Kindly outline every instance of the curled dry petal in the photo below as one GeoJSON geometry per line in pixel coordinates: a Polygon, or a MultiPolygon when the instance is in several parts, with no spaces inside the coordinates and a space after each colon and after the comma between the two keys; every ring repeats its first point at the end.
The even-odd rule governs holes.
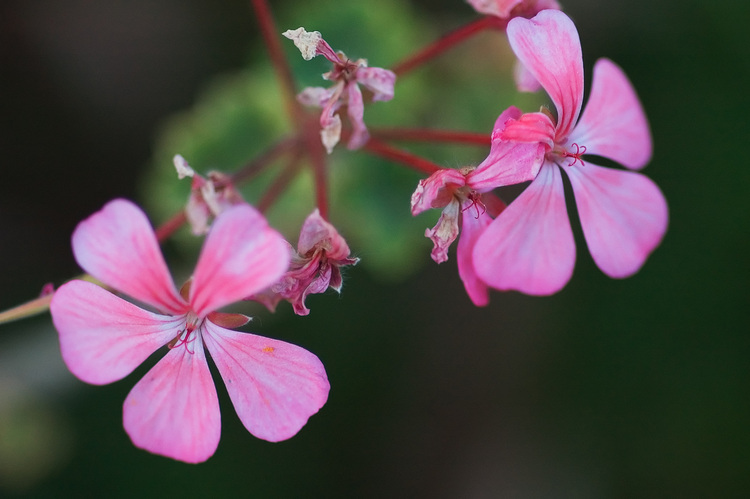
{"type": "Polygon", "coordinates": [[[362,94],[358,85],[350,84],[346,86],[348,95],[347,102],[347,113],[352,129],[351,135],[347,147],[351,150],[355,150],[363,146],[369,140],[369,134],[363,120],[364,112],[364,104],[362,94]]]}
{"type": "Polygon", "coordinates": [[[357,264],[359,259],[350,256],[350,250],[345,240],[331,224],[322,218],[317,208],[306,219],[301,229],[297,249],[293,254],[290,268],[278,282],[272,286],[270,296],[267,291],[254,298],[272,308],[282,298],[290,301],[297,315],[308,315],[310,311],[304,303],[308,294],[324,293],[330,286],[340,293],[342,282],[340,267],[357,264]]]}
{"type": "Polygon", "coordinates": [[[297,95],[297,100],[304,105],[314,107],[324,107],[325,105],[334,94],[336,87],[328,89],[321,87],[307,87],[297,95]]]}
{"type": "Polygon", "coordinates": [[[442,263],[448,260],[448,249],[458,236],[459,232],[458,218],[460,214],[461,210],[459,201],[454,197],[443,210],[437,224],[431,229],[426,229],[425,236],[429,238],[433,241],[434,246],[431,252],[432,259],[437,263],[442,263]]]}
{"type": "Polygon", "coordinates": [[[434,173],[426,179],[420,180],[417,187],[411,198],[411,213],[415,216],[429,209],[446,207],[454,198],[455,190],[466,184],[466,176],[461,172],[454,169],[442,169],[434,173]]]}
{"type": "Polygon", "coordinates": [[[318,44],[323,40],[319,31],[308,32],[303,28],[301,27],[295,30],[288,30],[281,34],[294,42],[294,44],[300,51],[304,60],[310,60],[317,55],[318,44]]]}
{"type": "Polygon", "coordinates": [[[150,452],[186,462],[195,463],[204,461],[213,455],[220,439],[221,423],[217,393],[206,360],[202,339],[198,336],[186,347],[180,346],[169,351],[134,387],[126,398],[123,408],[123,424],[134,445],[150,452]]]}
{"type": "Polygon", "coordinates": [[[178,178],[182,179],[186,177],[192,177],[195,175],[195,171],[191,168],[185,158],[178,154],[174,156],[173,161],[175,167],[178,174],[178,178]]]}
{"type": "Polygon", "coordinates": [[[396,77],[394,72],[380,68],[374,67],[358,67],[356,74],[357,81],[373,92],[373,101],[387,101],[392,99],[394,95],[394,89],[396,77]]]}
{"type": "Polygon", "coordinates": [[[295,435],[311,416],[316,413],[326,402],[330,387],[323,365],[315,355],[295,345],[250,334],[223,329],[207,321],[206,326],[205,342],[220,373],[239,418],[250,433],[265,440],[275,442],[287,439],[295,435]]]}

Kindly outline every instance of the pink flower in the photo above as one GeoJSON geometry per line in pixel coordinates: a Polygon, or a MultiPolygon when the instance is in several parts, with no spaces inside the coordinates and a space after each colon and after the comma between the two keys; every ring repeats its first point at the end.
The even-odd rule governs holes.
{"type": "Polygon", "coordinates": [[[207,233],[210,219],[217,216],[226,209],[234,205],[245,203],[241,195],[235,188],[230,178],[222,172],[210,171],[207,179],[196,173],[181,155],[176,155],[173,160],[179,179],[187,177],[192,178],[191,193],[185,209],[185,215],[191,226],[192,232],[196,235],[203,235],[207,233]]]}
{"type": "Polygon", "coordinates": [[[571,20],[561,12],[547,9],[530,20],[518,18],[511,20],[507,30],[512,49],[547,91],[557,108],[557,121],[546,111],[522,114],[515,107],[505,111],[495,125],[491,155],[471,173],[468,180],[480,191],[529,180],[531,184],[479,237],[473,252],[473,261],[478,277],[492,287],[503,290],[512,289],[535,295],[552,294],[561,289],[571,277],[575,260],[575,246],[567,214],[561,171],[565,172],[570,180],[587,245],[595,262],[610,277],[623,278],[636,273],[661,240],[666,230],[668,218],[666,202],[660,190],[650,179],[636,172],[600,167],[583,158],[583,154],[592,154],[615,160],[633,171],[642,168],[651,158],[652,146],[647,120],[633,88],[620,68],[607,59],[598,60],[594,68],[592,89],[586,110],[578,121],[583,99],[583,70],[581,48],[577,32],[571,20]]]}
{"type": "MultiPolygon", "coordinates": [[[[541,11],[547,9],[561,10],[560,5],[554,0],[467,0],[470,5],[478,12],[490,16],[497,17],[501,22],[501,27],[505,27],[505,22],[516,17],[531,18],[541,11]]],[[[514,68],[514,77],[518,90],[526,92],[537,92],[541,87],[539,83],[520,61],[516,61],[514,68]]]]}
{"type": "Polygon", "coordinates": [[[470,5],[478,12],[483,14],[497,17],[503,19],[509,19],[513,17],[532,17],[542,10],[549,9],[553,9],[560,10],[560,5],[554,0],[467,0],[470,5]]]}
{"type": "Polygon", "coordinates": [[[209,458],[218,446],[221,425],[217,394],[206,362],[205,345],[211,353],[234,406],[245,427],[255,436],[272,442],[291,438],[327,400],[329,385],[324,368],[317,357],[303,349],[287,343],[227,329],[248,322],[243,315],[220,313],[216,310],[270,285],[286,270],[289,261],[284,241],[250,205],[240,205],[228,209],[217,218],[204,244],[191,284],[178,293],[173,283],[154,234],[144,213],[129,201],[115,200],[77,226],[72,241],[74,254],[81,267],[103,283],[146,305],[156,313],[133,304],[90,282],[75,280],[61,286],[52,298],[51,314],[59,335],[62,356],[69,369],[80,379],[91,384],[106,384],[124,378],[161,346],[168,345],[170,350],[133,388],[125,400],[123,411],[124,428],[135,445],[150,452],[195,464],[209,458]]]}
{"type": "Polygon", "coordinates": [[[288,300],[293,306],[294,312],[298,315],[308,315],[310,311],[305,304],[306,296],[325,292],[329,287],[340,293],[343,282],[340,267],[357,264],[360,259],[351,257],[348,245],[333,226],[321,217],[319,212],[316,208],[307,218],[302,227],[296,252],[287,242],[288,250],[292,254],[290,269],[271,288],[251,298],[266,305],[270,310],[274,310],[279,301],[283,299],[288,300]]]}
{"type": "Polygon", "coordinates": [[[428,178],[420,181],[411,199],[411,209],[414,216],[430,208],[444,208],[439,220],[434,228],[425,230],[425,236],[431,239],[434,245],[431,255],[434,261],[439,264],[448,260],[447,252],[450,246],[461,233],[457,249],[457,258],[459,274],[470,298],[475,305],[484,307],[489,301],[487,285],[479,279],[474,270],[472,259],[473,248],[480,234],[492,221],[491,215],[495,216],[503,210],[504,204],[498,199],[490,194],[481,194],[473,189],[467,180],[467,176],[473,168],[464,168],[460,170],[446,169],[437,171],[428,178]]]}
{"type": "Polygon", "coordinates": [[[303,28],[283,32],[284,36],[292,40],[300,50],[306,61],[317,55],[322,55],[333,64],[333,69],[322,77],[335,83],[331,88],[307,87],[298,96],[298,100],[305,105],[323,108],[320,120],[321,128],[321,139],[329,154],[340,139],[341,129],[341,120],[337,112],[342,105],[346,105],[352,131],[347,147],[352,150],[360,148],[367,142],[369,135],[363,120],[364,108],[363,98],[359,85],[363,85],[373,93],[372,101],[387,101],[393,99],[396,75],[391,71],[375,67],[369,68],[365,59],[351,61],[341,52],[334,52],[330,45],[324,40],[318,31],[308,32],[303,28]]]}

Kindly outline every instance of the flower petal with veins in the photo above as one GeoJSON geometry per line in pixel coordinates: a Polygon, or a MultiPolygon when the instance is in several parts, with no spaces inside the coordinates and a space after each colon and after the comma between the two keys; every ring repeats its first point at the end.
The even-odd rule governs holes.
{"type": "Polygon", "coordinates": [[[561,290],[571,277],[575,261],[575,246],[566,208],[561,173],[556,165],[545,162],[536,178],[487,228],[479,238],[474,249],[473,258],[478,277],[493,288],[504,290],[516,290],[533,295],[549,295],[561,290]]]}
{"type": "Polygon", "coordinates": [[[123,406],[123,424],[134,445],[150,452],[190,463],[203,462],[214,454],[220,438],[221,422],[217,393],[206,360],[202,341],[196,330],[195,340],[185,346],[179,346],[171,350],[136,384],[127,397],[123,406]]]}
{"type": "Polygon", "coordinates": [[[275,442],[293,437],[307,421],[313,415],[326,403],[330,387],[323,365],[315,355],[297,346],[284,342],[250,334],[227,330],[208,322],[205,326],[205,342],[224,381],[237,414],[249,432],[259,438],[275,442]]]}
{"type": "Polygon", "coordinates": [[[289,266],[289,256],[287,245],[282,236],[268,225],[264,217],[256,210],[248,205],[238,205],[226,210],[215,222],[205,241],[195,270],[193,284],[190,290],[190,303],[197,315],[201,317],[224,306],[261,291],[277,281],[289,266]]]}
{"type": "Polygon", "coordinates": [[[50,306],[53,322],[58,331],[62,357],[70,371],[83,381],[99,385],[114,382],[128,375],[154,352],[173,338],[185,323],[184,317],[165,316],[146,311],[89,282],[74,280],[63,285],[55,292],[50,306]]]}
{"type": "Polygon", "coordinates": [[[98,212],[79,223],[72,237],[73,252],[77,262],[87,272],[107,285],[156,308],[163,312],[174,314],[184,313],[187,309],[184,302],[178,295],[153,230],[145,214],[131,202],[119,198],[108,203],[98,212]]]}
{"type": "Polygon", "coordinates": [[[660,243],[666,231],[668,220],[668,209],[663,194],[653,181],[639,173],[600,167],[587,162],[586,167],[566,169],[574,193],[584,235],[591,254],[598,267],[610,277],[619,278],[628,277],[639,270],[649,255],[660,243]]]}

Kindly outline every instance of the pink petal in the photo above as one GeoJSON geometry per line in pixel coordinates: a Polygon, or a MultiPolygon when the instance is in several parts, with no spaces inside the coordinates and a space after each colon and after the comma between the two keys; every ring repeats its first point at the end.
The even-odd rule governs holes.
{"type": "Polygon", "coordinates": [[[629,168],[640,169],[650,160],[652,153],[652,142],[647,119],[633,87],[621,69],[610,60],[601,59],[594,65],[592,89],[587,105],[580,120],[571,134],[568,142],[586,146],[588,154],[596,154],[616,161],[629,168]]]}
{"type": "Polygon", "coordinates": [[[478,12],[487,15],[495,16],[501,18],[505,18],[509,17],[511,12],[518,4],[522,3],[523,0],[467,0],[470,5],[478,12]]]}
{"type": "Polygon", "coordinates": [[[511,142],[504,138],[503,134],[507,126],[516,123],[524,116],[518,108],[511,106],[501,113],[494,125],[490,152],[487,158],[468,174],[465,181],[471,188],[480,192],[486,192],[500,186],[517,184],[535,178],[542,163],[546,150],[539,142],[542,138],[539,134],[535,134],[536,143],[528,137],[524,137],[523,143],[511,142]]]}
{"type": "Polygon", "coordinates": [[[363,146],[369,140],[369,134],[363,120],[364,110],[364,105],[361,91],[356,83],[351,83],[347,85],[348,103],[347,112],[352,128],[352,132],[348,143],[347,148],[351,150],[355,150],[363,146]]]}
{"type": "Polygon", "coordinates": [[[264,217],[251,206],[245,204],[231,207],[222,213],[215,221],[201,251],[190,292],[190,302],[195,313],[200,317],[205,317],[208,313],[264,290],[277,281],[288,268],[290,259],[288,244],[278,232],[269,227],[264,217]]]}
{"type": "Polygon", "coordinates": [[[72,373],[85,382],[93,384],[104,384],[116,381],[126,376],[158,349],[174,338],[185,321],[184,317],[172,317],[155,314],[142,309],[89,282],[75,280],[62,285],[53,296],[50,308],[53,322],[59,333],[60,346],[63,359],[72,373]]]}
{"type": "Polygon", "coordinates": [[[463,207],[461,233],[457,248],[457,262],[459,275],[472,302],[477,306],[485,306],[489,303],[488,286],[477,276],[473,262],[473,252],[476,242],[481,234],[492,221],[488,213],[478,205],[471,205],[470,203],[463,207]]]}
{"type": "Polygon", "coordinates": [[[516,60],[513,70],[514,79],[517,89],[522,92],[531,92],[529,93],[537,92],[541,87],[541,85],[531,72],[527,70],[525,66],[518,60],[516,60]]]}
{"type": "Polygon", "coordinates": [[[99,211],[80,223],[77,227],[72,237],[73,252],[78,263],[84,270],[107,285],[132,297],[153,306],[162,311],[177,315],[185,312],[187,306],[176,291],[153,230],[145,214],[134,204],[129,201],[118,199],[108,203],[99,211]]]}
{"type": "Polygon", "coordinates": [[[323,365],[315,355],[295,345],[246,333],[241,333],[221,328],[206,321],[205,342],[226,385],[228,392],[239,417],[249,432],[259,438],[274,442],[284,440],[293,436],[306,424],[307,420],[326,403],[330,386],[323,365]]]}
{"type": "Polygon", "coordinates": [[[542,112],[536,112],[534,113],[527,113],[516,119],[511,119],[506,122],[505,127],[499,132],[499,138],[505,141],[525,143],[541,143],[545,145],[546,150],[553,149],[555,142],[555,129],[554,124],[548,115],[542,112]]]}
{"type": "Polygon", "coordinates": [[[301,104],[312,107],[324,107],[332,96],[335,89],[335,86],[329,89],[321,87],[307,87],[297,95],[297,99],[301,104]]]}
{"type": "Polygon", "coordinates": [[[338,260],[347,258],[350,254],[350,250],[345,240],[338,232],[333,225],[326,221],[320,214],[317,207],[305,220],[301,229],[298,241],[298,251],[300,255],[306,255],[316,249],[324,250],[327,258],[333,260],[338,260]]]}
{"type": "Polygon", "coordinates": [[[428,209],[444,207],[454,199],[454,191],[465,184],[465,175],[458,170],[446,168],[435,172],[429,178],[420,180],[417,188],[411,198],[411,210],[413,217],[428,209]]]}
{"type": "Polygon", "coordinates": [[[197,336],[192,342],[171,349],[133,388],[125,400],[123,410],[123,424],[134,445],[152,453],[191,463],[202,462],[212,456],[216,449],[220,438],[221,424],[217,393],[209,371],[201,339],[197,336]]]}
{"type": "Polygon", "coordinates": [[[535,179],[543,163],[546,150],[545,145],[540,143],[524,143],[500,141],[497,144],[493,143],[489,157],[474,170],[467,175],[466,180],[467,185],[478,192],[486,192],[500,186],[513,185],[535,179]]]}
{"type": "Polygon", "coordinates": [[[638,173],[600,167],[587,162],[584,167],[565,169],[571,182],[585,238],[594,261],[605,274],[617,278],[627,277],[638,271],[648,256],[659,244],[667,228],[668,218],[667,204],[659,188],[647,177],[638,173]]]}
{"type": "Polygon", "coordinates": [[[474,249],[473,261],[477,276],[491,287],[502,290],[514,289],[532,295],[548,295],[559,291],[571,277],[575,260],[575,247],[564,198],[562,178],[557,166],[545,162],[538,176],[520,196],[511,203],[490,225],[479,238],[474,249]]]}
{"type": "Polygon", "coordinates": [[[581,46],[577,31],[572,21],[563,12],[556,10],[544,10],[531,19],[515,18],[510,21],[507,27],[507,34],[511,47],[520,61],[549,94],[557,109],[558,120],[557,127],[557,139],[566,138],[577,120],[580,112],[583,98],[583,70],[581,46]]]}
{"type": "Polygon", "coordinates": [[[394,95],[394,90],[396,75],[391,71],[375,67],[361,67],[357,69],[356,77],[357,81],[373,92],[373,101],[388,101],[392,99],[394,95]]]}

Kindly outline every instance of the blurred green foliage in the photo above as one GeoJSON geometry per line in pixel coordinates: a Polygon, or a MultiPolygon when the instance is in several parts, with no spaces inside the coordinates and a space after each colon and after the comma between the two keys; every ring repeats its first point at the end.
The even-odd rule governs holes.
{"type": "MultiPolygon", "coordinates": [[[[254,438],[242,427],[220,382],[223,437],[216,455],[204,465],[190,466],[135,450],[121,426],[122,403],[129,390],[154,362],[153,358],[124,380],[105,387],[87,386],[63,371],[54,378],[64,386],[40,392],[5,380],[24,369],[37,373],[54,364],[35,343],[27,352],[4,338],[0,344],[0,396],[22,386],[28,405],[0,406],[0,462],[31,463],[20,485],[0,484],[2,496],[71,497],[253,496],[258,497],[565,497],[578,498],[747,497],[750,493],[750,372],[748,222],[747,195],[750,173],[743,150],[749,134],[747,2],[667,1],[598,2],[571,0],[562,2],[580,30],[587,77],[597,57],[609,57],[624,68],[640,95],[652,126],[656,155],[644,171],[663,189],[670,206],[670,226],[665,239],[638,274],[626,280],[609,280],[593,264],[574,220],[579,259],[571,283],[556,296],[540,298],[493,292],[490,307],[476,309],[465,296],[453,262],[433,266],[423,228],[434,225],[438,211],[411,218],[407,199],[421,175],[341,146],[331,156],[331,216],[363,263],[348,270],[343,293],[310,296],[311,316],[297,318],[284,303],[275,315],[263,313],[251,324],[253,332],[295,342],[319,355],[333,384],[329,402],[293,440],[272,445],[254,438]],[[19,454],[14,445],[25,440],[31,443],[19,454]]],[[[171,157],[180,152],[197,171],[233,171],[289,131],[276,84],[244,1],[248,22],[238,38],[247,40],[247,65],[215,77],[196,95],[195,104],[162,125],[141,191],[153,219],[161,221],[183,206],[190,182],[176,180],[171,157]]],[[[395,100],[366,106],[368,126],[413,126],[488,131],[499,112],[511,104],[530,111],[546,101],[542,94],[522,96],[514,92],[510,78],[511,59],[502,34],[485,34],[398,81],[395,100]]],[[[320,31],[333,47],[387,68],[416,48],[473,17],[464,1],[288,1],[273,2],[280,30],[301,26],[320,31]]],[[[303,175],[268,214],[292,241],[312,203],[309,175],[303,175]]],[[[476,163],[487,153],[481,148],[403,143],[405,147],[449,168],[476,163]]],[[[305,63],[290,42],[284,45],[300,87],[327,84],[319,76],[328,66],[320,57],[305,63]]],[[[172,255],[197,250],[200,240],[183,231],[166,247],[172,255]]],[[[77,188],[64,191],[72,205],[85,195],[102,195],[98,187],[77,188]]],[[[262,177],[242,188],[253,202],[271,177],[262,177]]],[[[51,152],[62,157],[71,153],[52,141],[51,152]]],[[[50,344],[54,333],[30,322],[50,344]]],[[[17,161],[13,174],[38,166],[17,161]]],[[[48,214],[60,212],[60,202],[49,203],[48,214]]],[[[32,333],[23,328],[16,337],[25,341],[32,333]]],[[[96,197],[86,211],[102,205],[96,197]]]]}

